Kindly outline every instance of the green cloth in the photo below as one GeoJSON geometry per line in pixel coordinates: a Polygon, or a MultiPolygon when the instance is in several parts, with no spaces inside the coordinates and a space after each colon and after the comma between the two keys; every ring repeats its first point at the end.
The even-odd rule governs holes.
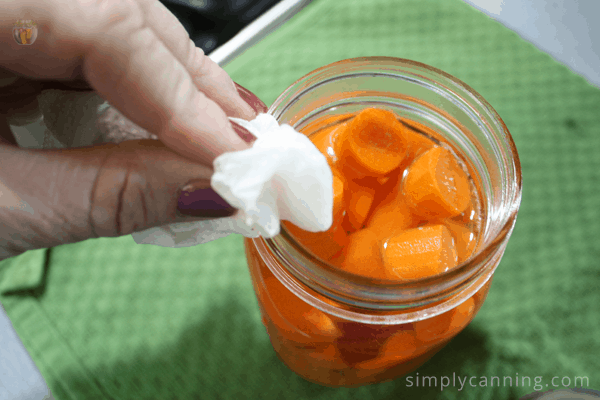
{"type": "Polygon", "coordinates": [[[286,24],[226,67],[231,76],[269,104],[290,84],[311,70],[338,60],[360,56],[393,56],[415,60],[440,68],[469,84],[493,105],[510,129],[519,151],[523,170],[523,200],[516,228],[496,275],[487,301],[471,325],[434,358],[410,376],[437,376],[437,387],[408,387],[405,379],[354,389],[333,389],[306,382],[290,371],[277,359],[261,323],[246,264],[241,237],[233,236],[192,248],[171,249],[135,244],[130,236],[113,239],[98,239],[55,248],[36,262],[48,265],[44,286],[36,291],[17,291],[36,283],[27,278],[24,285],[5,282],[9,270],[17,283],[19,262],[31,269],[30,253],[8,262],[1,286],[14,289],[0,298],[15,327],[57,399],[347,399],[514,399],[537,390],[552,390],[552,382],[588,376],[590,388],[600,388],[600,268],[600,91],[511,31],[459,0],[316,0],[286,24]],[[441,377],[454,375],[479,377],[530,376],[530,385],[473,387],[439,389],[441,377]],[[537,376],[544,377],[540,387],[534,387],[537,376]]]}

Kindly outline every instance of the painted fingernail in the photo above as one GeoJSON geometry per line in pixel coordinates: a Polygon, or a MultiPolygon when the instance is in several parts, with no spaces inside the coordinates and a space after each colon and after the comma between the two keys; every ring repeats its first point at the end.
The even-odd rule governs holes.
{"type": "Polygon", "coordinates": [[[250,143],[254,142],[257,138],[250,132],[245,128],[241,126],[233,121],[229,120],[234,130],[240,138],[246,142],[246,143],[250,143]]]}
{"type": "Polygon", "coordinates": [[[257,113],[265,113],[268,111],[268,107],[255,95],[250,91],[242,86],[234,82],[238,93],[243,100],[257,113]]]}
{"type": "Polygon", "coordinates": [[[198,179],[187,183],[182,189],[179,197],[177,210],[182,215],[203,218],[218,218],[232,216],[237,210],[231,206],[219,195],[210,187],[210,180],[204,179],[198,179]]]}

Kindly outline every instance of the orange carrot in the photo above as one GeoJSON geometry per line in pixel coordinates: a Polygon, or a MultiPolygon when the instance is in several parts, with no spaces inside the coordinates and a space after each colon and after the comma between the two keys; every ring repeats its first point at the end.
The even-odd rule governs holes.
{"type": "Polygon", "coordinates": [[[469,323],[474,313],[475,309],[475,301],[473,297],[471,297],[452,310],[453,311],[450,326],[450,335],[453,335],[459,332],[469,323]]]}
{"type": "Polygon", "coordinates": [[[437,146],[420,155],[409,167],[403,181],[403,190],[407,203],[414,213],[429,218],[442,218],[454,216],[461,213],[467,208],[471,197],[469,181],[467,175],[451,152],[443,147],[437,146]]]}
{"type": "Polygon", "coordinates": [[[449,338],[460,332],[470,321],[475,309],[475,300],[471,297],[453,309],[441,314],[425,320],[415,322],[415,330],[418,340],[424,343],[436,341],[442,338],[449,338]]]}
{"type": "Polygon", "coordinates": [[[334,168],[332,168],[333,182],[333,221],[340,221],[343,217],[344,212],[346,208],[345,205],[345,190],[346,184],[344,179],[342,175],[334,168]]]}
{"type": "Polygon", "coordinates": [[[375,190],[375,196],[371,207],[371,211],[365,222],[366,224],[372,216],[377,210],[377,208],[395,200],[400,195],[399,188],[401,174],[402,170],[396,169],[392,173],[385,176],[385,183],[380,183],[381,179],[375,178],[366,178],[363,180],[351,182],[354,183],[359,181],[362,186],[366,186],[375,190]]]}
{"type": "Polygon", "coordinates": [[[480,217],[480,213],[476,198],[477,197],[472,197],[468,205],[464,211],[452,219],[460,223],[471,224],[477,221],[480,217]]]}
{"type": "Polygon", "coordinates": [[[405,362],[423,353],[426,347],[420,345],[415,335],[415,332],[410,330],[404,330],[394,333],[382,346],[379,355],[373,359],[365,361],[356,365],[357,369],[371,370],[386,369],[391,367],[397,364],[405,362]]]}
{"type": "Polygon", "coordinates": [[[332,226],[329,230],[322,232],[309,232],[299,228],[288,221],[283,221],[282,225],[294,236],[297,241],[313,254],[324,261],[329,261],[332,257],[336,255],[345,247],[348,242],[348,236],[341,225],[342,221],[334,222],[332,226]]]}
{"type": "Polygon", "coordinates": [[[348,218],[351,225],[356,231],[361,228],[372,206],[375,194],[375,190],[365,187],[351,187],[351,193],[349,193],[348,208],[348,218]]]}
{"type": "Polygon", "coordinates": [[[388,176],[382,176],[384,177],[379,177],[377,178],[377,182],[382,185],[383,185],[389,181],[390,177],[388,176]]]}
{"type": "Polygon", "coordinates": [[[373,108],[369,108],[362,111],[350,121],[341,149],[346,167],[354,171],[357,176],[384,176],[399,166],[407,153],[406,145],[402,136],[403,127],[392,112],[373,108]]]}
{"type": "Polygon", "coordinates": [[[383,259],[386,272],[390,278],[406,280],[423,278],[435,275],[448,270],[456,265],[457,257],[455,246],[449,230],[443,225],[437,224],[406,230],[390,238],[383,243],[383,259]]]}
{"type": "Polygon", "coordinates": [[[333,182],[333,224],[327,231],[321,232],[312,232],[304,231],[287,220],[282,223],[292,235],[304,246],[315,255],[325,261],[329,261],[334,256],[341,252],[348,241],[347,235],[341,225],[343,220],[346,209],[345,204],[345,188],[346,184],[341,174],[334,168],[332,168],[333,182]]]}
{"type": "Polygon", "coordinates": [[[458,223],[451,220],[445,220],[444,223],[451,233],[454,239],[454,244],[455,242],[458,258],[458,262],[461,263],[467,260],[472,254],[476,244],[476,237],[473,231],[463,224],[458,223]]]}
{"type": "Polygon", "coordinates": [[[342,358],[347,364],[354,365],[375,358],[379,355],[381,348],[384,343],[390,336],[405,326],[374,325],[361,323],[350,321],[341,321],[337,324],[341,332],[341,336],[337,337],[335,342],[342,358]]]}
{"type": "Polygon", "coordinates": [[[413,226],[417,220],[401,197],[396,200],[387,202],[379,205],[369,219],[365,227],[374,232],[380,240],[383,240],[396,235],[402,231],[413,226]]]}
{"type": "Polygon", "coordinates": [[[340,134],[345,130],[346,124],[339,124],[321,130],[310,136],[310,139],[317,148],[326,158],[329,165],[333,167],[337,165],[340,157],[340,134]]]}
{"type": "Polygon", "coordinates": [[[435,136],[435,133],[428,128],[421,124],[411,121],[402,120],[403,125],[405,128],[403,133],[407,143],[408,153],[408,157],[412,160],[429,149],[436,144],[428,135],[435,136]]]}
{"type": "Polygon", "coordinates": [[[264,281],[269,299],[264,306],[268,308],[268,314],[274,324],[282,336],[294,342],[304,344],[313,344],[330,341],[334,337],[341,335],[341,333],[332,319],[329,315],[315,308],[304,302],[292,293],[275,277],[267,277],[264,281]]]}
{"type": "Polygon", "coordinates": [[[380,244],[377,235],[368,229],[362,229],[349,236],[349,242],[345,251],[345,257],[342,263],[341,268],[345,271],[375,279],[386,279],[386,276],[382,258],[380,244]]]}

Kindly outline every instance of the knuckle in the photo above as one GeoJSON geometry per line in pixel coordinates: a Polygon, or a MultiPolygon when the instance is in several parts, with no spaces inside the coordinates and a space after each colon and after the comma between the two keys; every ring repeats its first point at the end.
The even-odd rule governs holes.
{"type": "Polygon", "coordinates": [[[94,31],[100,31],[104,33],[110,33],[116,28],[122,26],[139,26],[142,21],[139,8],[133,0],[98,0],[91,6],[86,4],[82,5],[87,11],[87,17],[85,22],[88,26],[97,28],[94,31]]]}
{"type": "Polygon", "coordinates": [[[166,96],[167,104],[169,104],[172,111],[169,115],[168,120],[162,130],[164,132],[168,130],[168,125],[171,121],[171,118],[177,118],[183,115],[188,115],[194,112],[194,105],[195,97],[199,94],[188,73],[183,67],[176,67],[165,81],[168,85],[163,92],[166,96]]]}
{"type": "Polygon", "coordinates": [[[204,55],[203,51],[201,54],[197,49],[195,43],[190,39],[188,39],[187,44],[187,50],[186,52],[187,56],[186,65],[192,72],[197,68],[197,66],[203,62],[204,55]]]}
{"type": "Polygon", "coordinates": [[[124,142],[113,147],[100,167],[92,188],[91,204],[89,219],[92,232],[95,237],[110,237],[126,235],[149,226],[150,222],[148,206],[150,199],[155,197],[148,180],[146,170],[139,161],[139,156],[135,150],[126,148],[131,144],[124,142]]]}

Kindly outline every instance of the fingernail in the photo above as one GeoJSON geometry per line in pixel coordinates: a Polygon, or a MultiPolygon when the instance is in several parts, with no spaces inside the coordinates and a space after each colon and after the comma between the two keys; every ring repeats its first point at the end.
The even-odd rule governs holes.
{"type": "Polygon", "coordinates": [[[254,142],[257,138],[250,132],[246,129],[238,124],[230,120],[230,124],[231,124],[234,130],[241,139],[250,144],[250,143],[254,142]]]}
{"type": "Polygon", "coordinates": [[[184,185],[179,196],[177,209],[180,214],[184,216],[188,216],[204,218],[218,218],[232,216],[237,210],[232,207],[219,195],[210,187],[210,180],[204,179],[199,179],[191,181],[184,185]]]}
{"type": "Polygon", "coordinates": [[[237,91],[241,98],[253,109],[255,113],[265,113],[268,111],[268,107],[255,95],[250,91],[242,86],[234,82],[237,91]]]}

